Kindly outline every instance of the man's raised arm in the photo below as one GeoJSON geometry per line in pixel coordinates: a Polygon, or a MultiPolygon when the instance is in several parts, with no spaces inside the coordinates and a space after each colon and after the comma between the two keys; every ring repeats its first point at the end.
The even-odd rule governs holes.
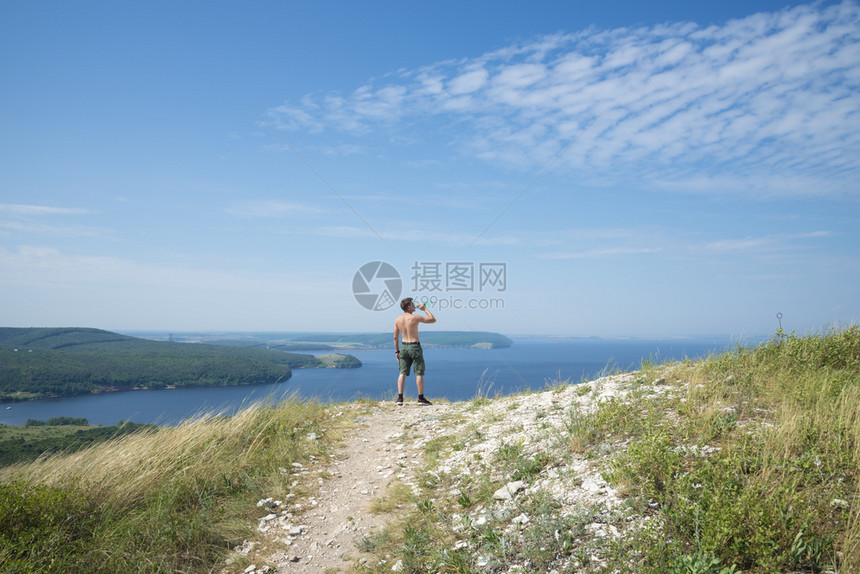
{"type": "Polygon", "coordinates": [[[436,322],[436,319],[431,312],[427,309],[426,304],[421,303],[423,304],[419,304],[419,309],[425,312],[428,318],[422,318],[423,323],[431,324],[436,322]]]}

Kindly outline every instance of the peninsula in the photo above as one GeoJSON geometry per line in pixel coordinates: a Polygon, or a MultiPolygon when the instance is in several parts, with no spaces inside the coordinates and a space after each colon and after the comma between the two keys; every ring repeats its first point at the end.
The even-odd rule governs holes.
{"type": "Polygon", "coordinates": [[[86,393],[128,390],[261,384],[288,380],[295,368],[358,368],[362,363],[353,356],[341,354],[318,356],[290,353],[279,350],[231,345],[189,344],[172,341],[154,341],[103,330],[84,328],[0,328],[0,402],[68,396],[86,393]]]}

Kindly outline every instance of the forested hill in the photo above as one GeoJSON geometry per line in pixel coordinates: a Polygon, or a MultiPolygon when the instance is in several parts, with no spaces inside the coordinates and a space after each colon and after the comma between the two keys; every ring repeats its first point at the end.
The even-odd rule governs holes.
{"type": "Polygon", "coordinates": [[[290,379],[292,368],[358,367],[362,364],[353,357],[341,355],[319,358],[309,355],[262,349],[146,340],[97,329],[77,328],[0,328],[0,401],[60,396],[119,389],[241,385],[276,382],[290,379]]]}

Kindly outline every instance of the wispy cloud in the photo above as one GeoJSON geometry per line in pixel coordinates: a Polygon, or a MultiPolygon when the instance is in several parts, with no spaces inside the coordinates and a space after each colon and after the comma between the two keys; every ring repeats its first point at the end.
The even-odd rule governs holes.
{"type": "Polygon", "coordinates": [[[0,215],[23,216],[52,215],[83,215],[92,213],[90,210],[78,208],[72,208],[38,205],[16,204],[0,204],[0,215]]]}
{"type": "Polygon", "coordinates": [[[103,228],[58,222],[58,217],[61,221],[68,216],[83,216],[95,213],[87,209],[41,205],[21,204],[0,204],[0,234],[7,235],[18,233],[41,235],[70,236],[103,236],[111,233],[111,231],[103,228]]]}
{"type": "Polygon", "coordinates": [[[373,132],[397,139],[428,117],[436,124],[467,125],[466,135],[450,136],[462,151],[489,162],[518,164],[533,170],[544,166],[589,123],[598,118],[558,167],[576,170],[583,177],[609,177],[657,187],[717,193],[741,193],[761,195],[857,194],[853,182],[860,180],[860,7],[852,1],[832,6],[808,5],[749,17],[706,28],[690,22],[551,35],[472,58],[435,64],[414,70],[405,70],[365,85],[348,94],[307,95],[297,103],[288,102],[268,112],[280,129],[317,132],[333,130],[364,136],[373,132]]]}
{"type": "Polygon", "coordinates": [[[66,289],[87,289],[116,286],[126,289],[146,288],[161,289],[168,285],[172,290],[179,289],[194,292],[242,292],[288,294],[307,296],[323,288],[330,289],[331,285],[319,275],[295,273],[272,273],[250,272],[236,273],[217,265],[208,268],[204,265],[194,265],[186,260],[178,261],[176,265],[145,263],[131,258],[77,255],[52,246],[23,245],[12,251],[0,246],[0,285],[9,285],[39,287],[48,286],[66,289]]]}
{"type": "Polygon", "coordinates": [[[822,239],[836,237],[833,232],[822,230],[794,233],[780,233],[755,236],[723,238],[704,240],[696,234],[681,230],[642,227],[638,228],[627,228],[585,229],[551,233],[557,239],[554,243],[549,240],[532,234],[529,241],[535,245],[542,240],[547,249],[536,257],[547,260],[586,259],[601,259],[654,254],[660,254],[662,258],[699,258],[703,255],[764,256],[775,254],[798,254],[803,251],[820,247],[822,239]]]}
{"type": "Polygon", "coordinates": [[[708,251],[725,253],[742,251],[750,253],[755,252],[768,252],[790,250],[796,250],[798,241],[831,237],[833,233],[826,231],[814,231],[805,233],[783,234],[775,234],[758,237],[751,237],[717,240],[704,245],[704,249],[708,251]]]}
{"type": "Polygon", "coordinates": [[[8,234],[14,232],[41,235],[71,236],[84,237],[94,237],[103,236],[111,233],[111,230],[95,227],[75,225],[60,225],[41,222],[5,221],[0,218],[0,229],[8,234]]]}

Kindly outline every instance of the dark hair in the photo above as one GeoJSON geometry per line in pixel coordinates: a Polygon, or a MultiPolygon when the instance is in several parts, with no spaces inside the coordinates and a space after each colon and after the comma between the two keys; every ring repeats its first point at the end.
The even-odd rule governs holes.
{"type": "Polygon", "coordinates": [[[404,298],[400,303],[401,308],[404,312],[411,305],[413,304],[413,299],[411,298],[404,298]]]}

